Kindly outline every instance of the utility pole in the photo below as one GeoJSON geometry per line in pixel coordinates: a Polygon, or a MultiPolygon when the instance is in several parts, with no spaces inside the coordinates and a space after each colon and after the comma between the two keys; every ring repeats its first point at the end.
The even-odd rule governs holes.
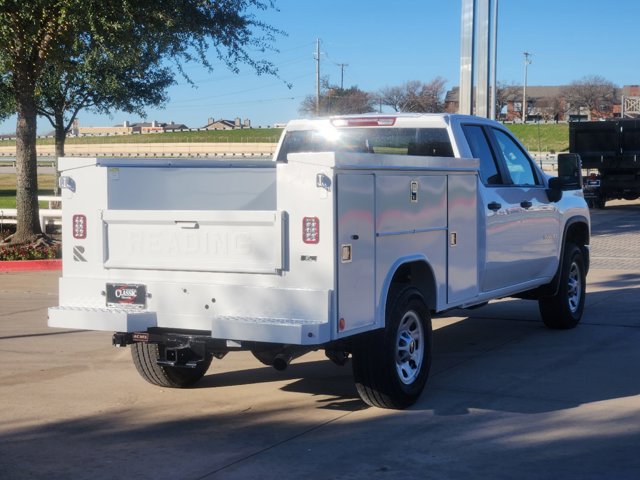
{"type": "Polygon", "coordinates": [[[344,69],[349,65],[345,63],[339,63],[337,64],[341,69],[341,82],[340,87],[342,91],[344,88],[344,69]]]}
{"type": "Polygon", "coordinates": [[[526,93],[527,85],[528,67],[532,62],[531,58],[532,54],[528,52],[523,52],[524,58],[524,79],[523,92],[522,111],[522,115],[523,123],[526,123],[527,119],[527,97],[526,93]]]}
{"type": "Polygon", "coordinates": [[[316,44],[316,52],[315,56],[316,62],[316,116],[320,116],[320,40],[318,37],[316,44]]]}

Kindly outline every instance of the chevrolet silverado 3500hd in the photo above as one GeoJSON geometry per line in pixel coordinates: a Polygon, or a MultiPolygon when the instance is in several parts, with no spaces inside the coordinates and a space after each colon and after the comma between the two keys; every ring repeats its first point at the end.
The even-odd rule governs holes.
{"type": "Polygon", "coordinates": [[[579,159],[564,159],[559,178],[547,178],[516,139],[500,124],[477,117],[443,114],[349,116],[291,122],[284,130],[273,161],[238,161],[170,159],[69,158],[59,161],[63,198],[63,266],[58,307],[49,309],[50,327],[113,331],[114,346],[130,346],[134,365],[145,380],[163,387],[190,387],[203,377],[213,360],[237,350],[250,350],[259,361],[282,370],[296,356],[322,348],[334,363],[351,362],[358,391],[364,402],[377,407],[404,408],[415,402],[425,387],[431,363],[432,341],[431,313],[481,305],[491,300],[510,296],[538,300],[542,322],[552,329],[574,328],[582,316],[589,260],[590,219],[582,191],[579,159]]]}

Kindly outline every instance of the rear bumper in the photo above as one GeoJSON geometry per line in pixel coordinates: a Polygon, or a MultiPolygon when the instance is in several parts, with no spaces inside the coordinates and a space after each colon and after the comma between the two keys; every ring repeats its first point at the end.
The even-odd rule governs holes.
{"type": "MultiPolygon", "coordinates": [[[[293,345],[314,345],[326,343],[331,339],[329,322],[311,321],[292,318],[247,317],[231,316],[216,316],[211,321],[211,336],[216,339],[273,343],[293,345]]],[[[144,332],[158,325],[156,312],[127,310],[123,309],[83,307],[53,307],[48,309],[48,327],[130,333],[135,332],[144,332]]]]}
{"type": "Polygon", "coordinates": [[[48,327],[80,329],[88,330],[109,331],[128,332],[145,331],[149,328],[157,326],[157,320],[155,312],[107,308],[77,307],[65,306],[67,307],[53,307],[48,309],[48,327]]]}
{"type": "Polygon", "coordinates": [[[316,345],[330,342],[336,335],[333,320],[333,295],[331,290],[313,290],[255,287],[235,285],[192,284],[179,284],[160,282],[138,282],[145,284],[148,298],[144,309],[106,306],[104,293],[105,281],[101,279],[62,277],[60,284],[60,306],[49,309],[49,327],[132,333],[141,332],[154,327],[170,330],[190,330],[211,332],[212,338],[225,340],[263,342],[296,345],[316,345]]]}

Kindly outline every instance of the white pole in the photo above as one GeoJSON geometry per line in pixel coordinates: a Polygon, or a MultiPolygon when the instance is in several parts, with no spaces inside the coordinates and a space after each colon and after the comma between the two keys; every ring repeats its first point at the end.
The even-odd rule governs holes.
{"type": "Polygon", "coordinates": [[[522,115],[523,123],[526,123],[527,119],[527,97],[526,93],[527,85],[528,66],[531,62],[530,58],[531,54],[528,52],[522,52],[525,57],[524,64],[524,77],[523,94],[522,111],[522,115]]]}
{"type": "Polygon", "coordinates": [[[476,0],[462,0],[461,19],[461,44],[460,67],[459,104],[458,113],[469,115],[473,113],[473,88],[474,66],[474,46],[475,6],[476,0]]]}
{"type": "Polygon", "coordinates": [[[318,38],[316,47],[316,116],[320,116],[320,39],[318,38]]]}
{"type": "Polygon", "coordinates": [[[498,36],[497,32],[498,28],[498,6],[499,0],[492,0],[492,20],[491,24],[492,32],[491,58],[490,60],[492,72],[491,77],[490,115],[490,119],[495,120],[497,116],[496,108],[497,104],[497,40],[498,36]]]}

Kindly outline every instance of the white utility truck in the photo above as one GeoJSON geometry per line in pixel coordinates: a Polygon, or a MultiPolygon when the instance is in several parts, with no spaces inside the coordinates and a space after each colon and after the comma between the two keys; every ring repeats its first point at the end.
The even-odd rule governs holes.
{"type": "Polygon", "coordinates": [[[358,392],[367,404],[399,409],[415,403],[427,382],[432,350],[431,313],[482,305],[493,299],[513,296],[538,300],[542,320],[549,328],[573,328],[583,313],[589,257],[590,217],[582,192],[579,158],[568,154],[560,159],[560,177],[548,179],[514,137],[499,123],[466,115],[406,115],[350,116],[294,121],[285,128],[273,161],[238,161],[170,159],[68,158],[59,160],[63,201],[63,272],[60,282],[60,306],[49,309],[50,327],[112,331],[114,346],[130,345],[134,364],[144,380],[163,387],[189,387],[202,378],[212,361],[234,351],[250,350],[260,362],[283,370],[293,358],[320,348],[338,365],[351,361],[358,392]]]}

